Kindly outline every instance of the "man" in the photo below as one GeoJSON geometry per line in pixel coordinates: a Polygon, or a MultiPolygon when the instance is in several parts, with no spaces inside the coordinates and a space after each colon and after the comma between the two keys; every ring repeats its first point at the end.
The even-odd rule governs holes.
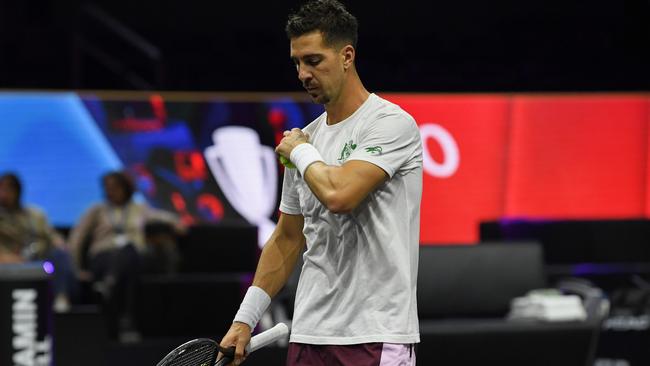
{"type": "Polygon", "coordinates": [[[422,185],[422,146],[415,120],[397,106],[366,91],[355,69],[357,20],[336,0],[316,0],[306,4],[295,14],[289,17],[286,29],[290,42],[290,52],[301,82],[314,102],[325,105],[325,112],[303,130],[286,131],[275,152],[291,161],[297,168],[285,170],[279,221],[261,256],[253,283],[246,295],[230,329],[221,342],[222,347],[236,346],[235,366],[244,359],[244,348],[250,339],[250,334],[273,297],[285,283],[305,245],[304,262],[297,291],[287,365],[380,365],[415,365],[412,345],[419,342],[416,297],[416,287],[419,235],[419,213],[422,185]]]}
{"type": "Polygon", "coordinates": [[[49,224],[45,214],[35,207],[23,207],[21,200],[22,185],[18,177],[10,172],[0,176],[0,258],[6,262],[22,262],[34,259],[44,259],[48,251],[56,241],[60,246],[62,239],[49,224]]]}
{"type": "Polygon", "coordinates": [[[131,178],[126,173],[119,171],[107,172],[101,179],[105,202],[95,204],[85,212],[71,232],[69,240],[69,244],[77,266],[81,269],[84,260],[88,261],[87,265],[92,273],[86,273],[81,276],[98,279],[111,274],[111,267],[131,267],[125,263],[119,264],[120,260],[130,258],[131,254],[124,254],[132,251],[136,255],[147,250],[145,239],[145,224],[152,222],[166,223],[180,231],[185,230],[176,215],[165,211],[153,208],[146,204],[135,202],[133,198],[136,188],[131,178]],[[88,240],[87,258],[83,258],[84,252],[83,245],[88,240]]]}
{"type": "Polygon", "coordinates": [[[54,301],[54,310],[62,312],[67,311],[70,306],[70,298],[77,288],[70,257],[65,250],[62,236],[50,225],[44,212],[37,208],[24,206],[21,202],[22,185],[20,179],[13,173],[0,174],[0,265],[4,263],[21,263],[36,260],[46,260],[52,262],[55,268],[53,277],[54,301]]]}
{"type": "Polygon", "coordinates": [[[176,215],[133,201],[136,188],[130,177],[125,172],[113,171],[104,175],[101,180],[106,201],[91,206],[82,216],[71,232],[68,243],[77,267],[79,276],[83,280],[92,281],[94,288],[103,294],[109,320],[109,334],[126,342],[138,340],[139,336],[134,327],[137,293],[137,282],[142,258],[141,254],[149,253],[145,237],[145,225],[149,222],[166,223],[182,232],[183,228],[176,215]]]}

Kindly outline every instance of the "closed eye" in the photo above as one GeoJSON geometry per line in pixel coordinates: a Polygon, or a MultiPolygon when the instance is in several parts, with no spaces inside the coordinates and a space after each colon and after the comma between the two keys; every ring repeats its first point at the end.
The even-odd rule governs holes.
{"type": "Polygon", "coordinates": [[[295,66],[299,67],[301,62],[309,66],[316,66],[325,58],[321,55],[317,54],[308,54],[310,55],[306,55],[301,58],[295,57],[291,57],[291,59],[295,66]]]}
{"type": "Polygon", "coordinates": [[[304,60],[304,61],[307,65],[312,66],[317,66],[322,60],[322,58],[320,57],[310,57],[304,60]]]}

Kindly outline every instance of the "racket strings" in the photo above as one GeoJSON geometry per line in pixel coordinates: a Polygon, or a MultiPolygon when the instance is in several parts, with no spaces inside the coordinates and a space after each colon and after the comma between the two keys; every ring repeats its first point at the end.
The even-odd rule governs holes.
{"type": "Polygon", "coordinates": [[[218,350],[213,344],[198,344],[180,351],[172,360],[165,364],[165,366],[213,366],[215,360],[217,356],[218,350]]]}

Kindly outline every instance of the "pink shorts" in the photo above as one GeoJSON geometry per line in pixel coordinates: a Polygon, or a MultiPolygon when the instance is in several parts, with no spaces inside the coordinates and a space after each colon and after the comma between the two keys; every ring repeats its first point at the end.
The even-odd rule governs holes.
{"type": "Polygon", "coordinates": [[[410,344],[374,343],[351,345],[315,345],[296,343],[290,343],[287,358],[287,366],[415,366],[416,364],[414,345],[410,344]]]}

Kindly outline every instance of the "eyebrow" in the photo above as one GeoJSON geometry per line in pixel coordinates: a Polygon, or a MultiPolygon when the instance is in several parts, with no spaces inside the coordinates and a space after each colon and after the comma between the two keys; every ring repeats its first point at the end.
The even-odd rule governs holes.
{"type": "Polygon", "coordinates": [[[324,55],[319,53],[314,53],[310,54],[306,54],[299,58],[295,56],[291,56],[290,59],[294,62],[298,61],[300,59],[304,60],[313,57],[320,57],[320,58],[324,57],[324,55]]]}

